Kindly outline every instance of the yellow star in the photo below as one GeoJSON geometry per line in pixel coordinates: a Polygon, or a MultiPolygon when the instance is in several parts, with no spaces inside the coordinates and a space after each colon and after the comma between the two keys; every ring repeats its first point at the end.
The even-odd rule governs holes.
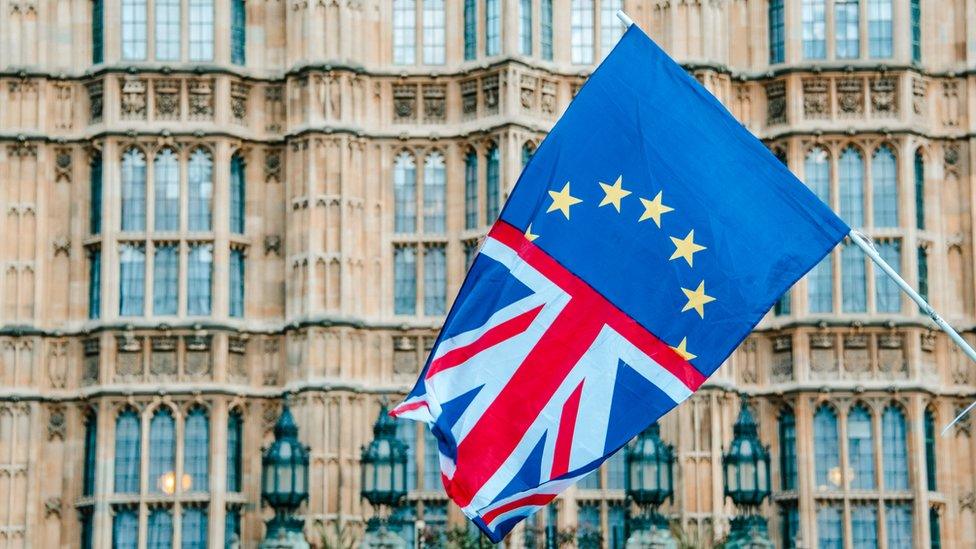
{"type": "Polygon", "coordinates": [[[663,191],[659,191],[653,200],[648,200],[643,198],[639,198],[645,209],[638,221],[639,223],[648,219],[652,219],[659,229],[661,226],[661,215],[673,211],[673,208],[663,204],[662,201],[662,197],[663,191]]]}
{"type": "Polygon", "coordinates": [[[695,290],[681,288],[683,292],[688,299],[688,302],[681,311],[684,312],[693,309],[699,314],[701,318],[704,318],[704,305],[716,300],[716,298],[705,294],[704,286],[704,282],[703,280],[695,290]]]}
{"type": "Polygon", "coordinates": [[[682,338],[682,339],[678,346],[670,346],[670,348],[676,352],[681,357],[688,361],[695,359],[697,356],[687,351],[687,343],[686,338],[682,338]]]}
{"type": "Polygon", "coordinates": [[[538,238],[540,236],[532,233],[532,224],[530,223],[525,232],[524,235],[527,240],[531,242],[538,238]]]}
{"type": "Polygon", "coordinates": [[[691,230],[683,240],[672,236],[670,237],[676,248],[670,259],[684,258],[687,262],[689,266],[693,266],[693,254],[707,248],[694,242],[694,230],[691,230]]]}
{"type": "Polygon", "coordinates": [[[599,183],[606,195],[597,207],[602,207],[611,203],[619,214],[621,207],[621,199],[631,194],[631,191],[624,190],[622,187],[622,175],[616,179],[615,184],[611,185],[599,181],[599,183]]]}
{"type": "Polygon", "coordinates": [[[558,210],[563,213],[567,220],[570,219],[570,207],[583,201],[570,195],[570,184],[568,181],[564,186],[562,190],[558,192],[550,190],[548,192],[553,201],[546,212],[549,213],[558,210]]]}

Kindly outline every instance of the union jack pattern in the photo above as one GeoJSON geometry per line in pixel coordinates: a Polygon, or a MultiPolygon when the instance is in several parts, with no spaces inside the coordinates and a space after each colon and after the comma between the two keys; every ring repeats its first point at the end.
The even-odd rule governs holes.
{"type": "MultiPolygon", "coordinates": [[[[642,403],[644,413],[657,417],[689,396],[704,380],[704,376],[661,341],[650,334],[508,224],[500,220],[488,236],[472,270],[481,270],[478,286],[466,290],[483,293],[487,300],[503,285],[525,288],[513,301],[494,299],[496,305],[482,324],[454,335],[446,331],[438,341],[416,388],[392,413],[396,416],[428,422],[439,435],[442,476],[446,491],[468,516],[495,538],[513,524],[552,500],[557,494],[597,466],[636,433],[611,428],[615,405],[642,403]],[[628,383],[620,384],[620,371],[626,369],[628,383]]],[[[479,295],[466,295],[467,300],[479,303],[479,295]]]]}

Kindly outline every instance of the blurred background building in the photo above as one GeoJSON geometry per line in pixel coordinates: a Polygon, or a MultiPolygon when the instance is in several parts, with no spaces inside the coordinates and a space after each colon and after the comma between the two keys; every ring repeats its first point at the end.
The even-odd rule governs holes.
{"type": "MultiPolygon", "coordinates": [[[[260,505],[261,454],[287,394],[310,459],[310,500],[302,509],[310,541],[337,521],[358,532],[370,510],[359,500],[359,457],[384,397],[394,400],[412,384],[477,245],[536,146],[624,29],[613,14],[622,7],[847,221],[875,239],[883,255],[971,340],[976,339],[976,186],[976,0],[0,0],[0,547],[255,547],[269,512],[260,505]]],[[[772,499],[762,507],[777,547],[976,547],[976,418],[970,416],[943,438],[937,432],[976,395],[976,370],[854,246],[841,245],[783,299],[708,385],[662,421],[661,437],[675,447],[675,497],[661,509],[691,542],[704,546],[725,537],[734,508],[723,496],[722,462],[743,391],[750,395],[761,439],[772,451],[772,499]]],[[[623,547],[624,459],[615,458],[509,537],[510,547],[541,547],[559,533],[583,546],[623,547]]],[[[426,431],[404,421],[396,432],[409,446],[408,505],[396,512],[403,537],[435,540],[448,524],[465,525],[440,488],[436,449],[426,431]]]]}

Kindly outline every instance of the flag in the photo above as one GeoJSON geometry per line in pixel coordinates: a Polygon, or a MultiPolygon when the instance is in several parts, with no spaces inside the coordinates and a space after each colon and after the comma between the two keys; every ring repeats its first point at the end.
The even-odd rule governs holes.
{"type": "Polygon", "coordinates": [[[545,505],[700,387],[750,332],[777,299],[846,235],[850,229],[705,90],[633,24],[610,54],[589,78],[524,170],[471,267],[414,389],[391,414],[428,423],[437,440],[445,492],[496,543],[522,519],[545,505]]]}

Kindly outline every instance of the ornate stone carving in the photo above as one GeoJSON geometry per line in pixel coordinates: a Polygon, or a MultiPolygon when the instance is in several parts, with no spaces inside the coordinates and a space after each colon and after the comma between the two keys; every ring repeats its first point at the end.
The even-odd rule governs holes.
{"type": "Polygon", "coordinates": [[[871,81],[871,100],[873,112],[880,115],[896,115],[898,111],[897,98],[897,80],[893,77],[884,77],[871,81]]]}
{"type": "Polygon", "coordinates": [[[49,497],[44,501],[45,519],[55,515],[60,520],[62,513],[62,500],[58,497],[49,497]]]}
{"type": "Polygon", "coordinates": [[[920,78],[913,78],[912,82],[913,86],[913,110],[916,115],[922,115],[924,111],[925,102],[927,90],[927,85],[926,81],[920,78]]]}
{"type": "Polygon", "coordinates": [[[538,78],[531,75],[523,74],[520,78],[520,103],[523,109],[529,111],[535,110],[536,106],[536,97],[538,82],[538,78]]]}
{"type": "Polygon", "coordinates": [[[786,105],[786,95],[785,82],[781,81],[778,81],[767,84],[765,87],[767,102],[767,124],[781,124],[787,122],[786,105]]]}
{"type": "Polygon", "coordinates": [[[83,340],[83,356],[81,382],[86,385],[97,382],[99,374],[100,341],[96,338],[83,340]]]}
{"type": "Polygon", "coordinates": [[[247,379],[246,349],[247,341],[247,336],[230,336],[228,339],[228,371],[231,377],[242,379],[247,379]]]}
{"type": "Polygon", "coordinates": [[[482,90],[485,110],[486,114],[497,114],[499,111],[499,75],[495,74],[484,78],[482,82],[482,90]]]}
{"type": "Polygon", "coordinates": [[[443,122],[446,118],[446,86],[441,84],[429,84],[423,86],[424,116],[425,122],[443,122]]]}
{"type": "Polygon", "coordinates": [[[943,122],[945,126],[954,127],[958,125],[959,121],[959,113],[960,109],[958,93],[958,83],[954,81],[948,80],[943,82],[944,111],[944,117],[943,122]]]}
{"type": "Polygon", "coordinates": [[[810,334],[810,344],[811,348],[828,349],[833,347],[835,343],[835,338],[832,334],[824,332],[820,332],[816,333],[810,334]]]}
{"type": "Polygon", "coordinates": [[[272,336],[265,339],[263,344],[264,358],[264,365],[262,374],[262,378],[265,385],[274,385],[278,383],[278,365],[277,358],[279,350],[278,339],[272,336]]]}
{"type": "Polygon", "coordinates": [[[53,340],[49,343],[48,364],[48,371],[49,381],[52,388],[59,389],[64,388],[66,384],[68,367],[67,346],[67,341],[53,340]]]}
{"type": "Polygon", "coordinates": [[[180,118],[180,97],[181,81],[174,79],[161,79],[155,81],[153,85],[155,106],[154,113],[155,118],[163,120],[175,120],[180,118]]]}
{"type": "Polygon", "coordinates": [[[56,257],[61,254],[64,254],[66,256],[70,256],[71,242],[66,235],[59,235],[52,240],[52,244],[54,252],[54,256],[56,257]]]}
{"type": "Polygon", "coordinates": [[[55,151],[55,182],[66,182],[71,183],[72,151],[68,148],[57,148],[55,151]]]}
{"type": "Polygon", "coordinates": [[[232,82],[230,91],[231,99],[230,104],[232,117],[236,123],[243,124],[247,124],[247,112],[248,98],[251,87],[247,84],[239,82],[232,82]]]}
{"type": "Polygon", "coordinates": [[[210,374],[211,370],[211,337],[207,333],[201,330],[189,336],[183,336],[186,352],[185,373],[192,377],[202,377],[210,374]]]}
{"type": "Polygon", "coordinates": [[[930,353],[933,352],[936,344],[936,334],[931,331],[920,334],[920,347],[922,351],[930,353]]]}
{"type": "Polygon", "coordinates": [[[58,129],[70,129],[73,127],[74,113],[73,88],[73,84],[65,82],[59,82],[54,84],[55,98],[55,124],[58,129]]]}
{"type": "Polygon", "coordinates": [[[281,256],[281,239],[279,235],[267,235],[264,239],[264,247],[265,255],[269,255],[273,253],[276,255],[281,256]]]}
{"type": "Polygon", "coordinates": [[[66,428],[65,407],[60,404],[53,404],[49,408],[47,431],[48,441],[53,440],[56,438],[64,440],[65,436],[66,428]]]}
{"type": "Polygon", "coordinates": [[[959,145],[953,142],[948,142],[944,147],[944,168],[946,172],[957,174],[960,157],[959,145]]]}
{"type": "Polygon", "coordinates": [[[849,334],[844,337],[844,345],[845,349],[863,349],[868,347],[868,336],[865,334],[856,334],[849,334]]]}
{"type": "Polygon", "coordinates": [[[279,405],[277,400],[268,400],[264,402],[262,413],[263,427],[266,434],[272,430],[280,414],[279,405]]]}
{"type": "Polygon", "coordinates": [[[898,333],[884,333],[879,336],[879,347],[885,349],[902,349],[904,337],[898,333]]]}
{"type": "Polygon", "coordinates": [[[116,375],[124,379],[128,379],[139,377],[143,374],[142,351],[142,343],[141,339],[136,337],[130,332],[117,338],[118,348],[116,370],[116,375]]]}
{"type": "Polygon", "coordinates": [[[199,120],[204,119],[212,119],[214,113],[213,80],[209,79],[201,79],[191,81],[189,87],[189,113],[191,118],[199,120]]]}
{"type": "Polygon", "coordinates": [[[546,115],[555,115],[556,109],[556,83],[555,81],[543,79],[541,89],[541,98],[540,105],[542,113],[546,115]]]}
{"type": "Polygon", "coordinates": [[[417,91],[415,85],[395,85],[393,88],[393,97],[394,119],[397,122],[413,121],[416,116],[416,95],[417,91]]]}
{"type": "Polygon", "coordinates": [[[266,130],[270,132],[279,132],[283,129],[284,117],[284,101],[283,103],[284,91],[283,86],[279,85],[269,85],[265,90],[265,104],[266,130]]]}
{"type": "Polygon", "coordinates": [[[864,104],[864,98],[863,81],[859,78],[842,78],[837,81],[837,98],[839,111],[842,115],[849,116],[854,116],[863,114],[864,104]]]}
{"type": "Polygon", "coordinates": [[[960,510],[968,510],[972,512],[976,513],[976,492],[970,491],[959,496],[959,504],[960,510]]]}
{"type": "Polygon", "coordinates": [[[803,92],[804,118],[817,119],[829,117],[828,92],[829,94],[829,80],[822,78],[809,78],[803,80],[803,92]]]}
{"type": "Polygon", "coordinates": [[[469,117],[474,116],[477,112],[477,99],[478,91],[476,78],[460,82],[462,114],[465,117],[469,117]]]}
{"type": "MultiPolygon", "coordinates": [[[[36,157],[37,149],[37,145],[28,141],[22,136],[20,136],[19,140],[16,142],[7,146],[8,155],[12,157],[20,157],[24,158],[31,157],[36,157]]],[[[21,211],[33,211],[29,204],[27,209],[21,211]]]]}
{"type": "Polygon", "coordinates": [[[152,348],[152,352],[150,366],[150,374],[156,376],[169,377],[177,375],[177,337],[153,337],[151,342],[152,348]]]}
{"type": "Polygon", "coordinates": [[[128,77],[123,80],[121,90],[121,99],[120,110],[123,119],[145,119],[147,112],[147,84],[145,80],[137,78],[130,78],[128,77]]]}
{"type": "Polygon", "coordinates": [[[282,162],[280,149],[274,148],[269,148],[265,149],[264,167],[265,182],[281,182],[281,172],[282,162]]]}
{"type": "Polygon", "coordinates": [[[393,368],[394,374],[413,374],[417,372],[418,368],[418,363],[416,343],[415,338],[400,335],[394,338],[393,361],[393,368]]]}
{"type": "Polygon", "coordinates": [[[103,111],[103,83],[99,81],[87,83],[86,88],[88,94],[89,104],[89,122],[93,124],[102,121],[103,111]]]}

